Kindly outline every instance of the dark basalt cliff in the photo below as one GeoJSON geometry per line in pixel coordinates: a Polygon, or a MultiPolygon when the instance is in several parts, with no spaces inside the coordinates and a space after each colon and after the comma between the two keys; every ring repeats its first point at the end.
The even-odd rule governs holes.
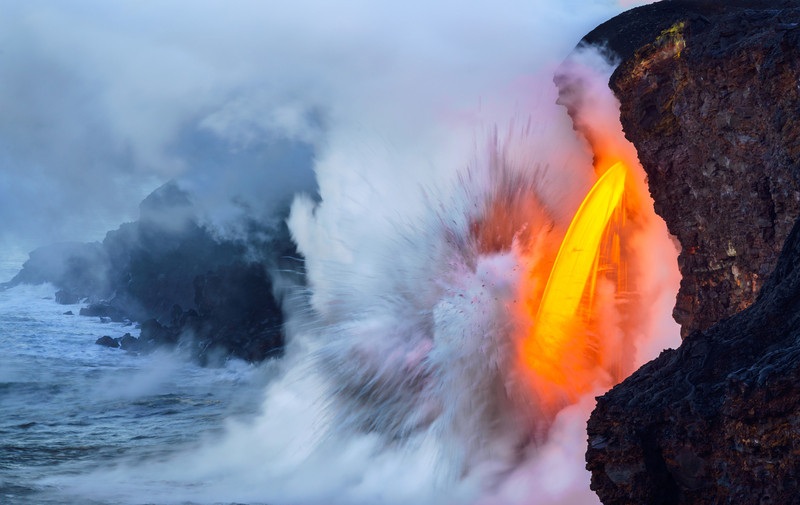
{"type": "Polygon", "coordinates": [[[592,33],[593,42],[605,40],[625,58],[609,83],[621,102],[621,119],[627,137],[636,145],[657,210],[682,245],[679,264],[683,278],[674,313],[685,339],[679,350],[665,352],[599,399],[588,425],[587,468],[592,472],[592,486],[605,504],[699,504],[800,503],[800,252],[800,225],[794,225],[800,213],[800,124],[795,120],[800,108],[800,2],[716,2],[664,1],[613,19],[592,33]],[[634,18],[638,40],[624,39],[624,25],[634,18]]]}
{"type": "Polygon", "coordinates": [[[626,135],[635,145],[647,175],[657,211],[683,246],[678,262],[683,278],[674,313],[684,336],[694,330],[703,329],[749,306],[776,262],[778,253],[800,210],[800,128],[794,121],[800,102],[797,77],[800,69],[800,10],[771,8],[767,10],[748,10],[679,20],[619,67],[610,83],[621,100],[621,118],[626,135]]]}
{"type": "Polygon", "coordinates": [[[283,320],[280,296],[275,287],[275,276],[281,271],[281,283],[300,285],[303,280],[292,259],[298,256],[284,222],[276,216],[274,225],[251,222],[249,236],[235,239],[219,237],[199,221],[189,196],[174,183],[168,183],[152,193],[140,204],[140,219],[109,232],[102,243],[83,244],[71,243],[46,246],[33,252],[21,271],[9,284],[50,282],[57,287],[56,301],[67,305],[88,299],[90,304],[80,310],[80,315],[106,318],[117,321],[129,320],[141,323],[140,337],[101,338],[97,343],[137,351],[147,351],[162,346],[180,345],[201,362],[207,363],[233,356],[249,361],[259,361],[283,352],[283,320]]]}
{"type": "Polygon", "coordinates": [[[791,234],[775,271],[755,305],[704,332],[691,333],[677,350],[667,350],[600,399],[588,425],[587,467],[592,473],[592,486],[605,504],[800,504],[800,354],[800,221],[791,234]]]}

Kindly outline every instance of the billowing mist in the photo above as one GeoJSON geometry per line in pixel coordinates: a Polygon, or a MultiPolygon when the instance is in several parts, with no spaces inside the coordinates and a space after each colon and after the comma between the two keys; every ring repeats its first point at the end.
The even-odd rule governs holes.
{"type": "Polygon", "coordinates": [[[530,104],[547,92],[526,86],[525,80],[564,57],[583,33],[621,9],[610,0],[586,2],[424,3],[410,2],[388,6],[352,0],[328,6],[315,2],[294,2],[291,6],[269,2],[187,2],[2,1],[0,25],[0,104],[0,156],[2,183],[0,245],[24,252],[54,240],[96,240],[121,222],[134,219],[141,199],[170,178],[179,177],[209,201],[209,213],[225,220],[238,211],[225,205],[233,196],[255,208],[299,190],[314,192],[313,159],[353,156],[363,165],[392,163],[403,168],[401,177],[413,186],[416,173],[428,174],[433,165],[464,164],[468,155],[459,143],[469,143],[478,126],[492,127],[495,122],[506,124],[513,114],[528,119],[530,104]]]}
{"type": "Polygon", "coordinates": [[[635,153],[621,134],[616,101],[605,85],[614,64],[594,50],[578,51],[568,65],[560,65],[585,33],[624,8],[617,1],[404,2],[389,6],[366,2],[242,2],[0,2],[7,14],[0,22],[0,99],[0,157],[2,180],[0,246],[19,251],[52,240],[91,240],[121,221],[135,218],[140,199],[166,180],[175,178],[219,234],[237,234],[242,218],[269,219],[279,206],[290,205],[288,227],[305,261],[307,287],[286,302],[286,356],[265,365],[275,377],[257,401],[263,404],[257,418],[229,421],[225,434],[205,441],[199,449],[163,462],[125,463],[98,474],[48,482],[78,495],[123,502],[362,503],[595,504],[583,465],[586,420],[594,398],[678,338],[670,314],[677,282],[674,247],[652,209],[635,153]],[[556,388],[521,365],[517,356],[532,325],[526,299],[544,290],[540,269],[550,265],[570,220],[608,160],[625,161],[639,208],[629,246],[643,317],[625,319],[603,293],[596,330],[630,346],[615,345],[576,390],[556,388]],[[580,99],[574,127],[552,78],[557,70],[562,78],[573,80],[580,99]]]}

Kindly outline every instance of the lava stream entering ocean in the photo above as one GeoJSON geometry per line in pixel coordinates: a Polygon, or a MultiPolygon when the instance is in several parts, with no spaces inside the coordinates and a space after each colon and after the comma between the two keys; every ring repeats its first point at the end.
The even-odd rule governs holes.
{"type": "Polygon", "coordinates": [[[592,386],[585,376],[587,368],[594,368],[584,352],[590,347],[587,331],[576,331],[576,320],[588,321],[592,319],[593,296],[597,286],[598,273],[601,268],[600,255],[601,244],[604,238],[618,245],[619,235],[607,233],[610,221],[617,211],[622,201],[627,172],[625,165],[619,162],[607,170],[596,182],[578,209],[564,237],[552,268],[535,316],[535,324],[529,337],[523,340],[522,359],[540,381],[538,394],[545,404],[552,405],[555,400],[552,389],[559,389],[573,400],[592,386]],[[591,288],[587,294],[586,287],[591,279],[591,288]],[[550,383],[545,387],[541,382],[550,383]]]}
{"type": "MultiPolygon", "coordinates": [[[[536,177],[515,176],[513,164],[502,154],[494,155],[489,164],[494,174],[493,188],[478,219],[471,224],[470,231],[480,258],[487,259],[512,254],[514,266],[526,273],[511,281],[517,295],[506,302],[512,320],[505,338],[514,343],[514,365],[502,373],[511,403],[539,428],[547,425],[563,407],[576,403],[584,394],[613,386],[633,370],[635,349],[645,331],[647,304],[641,288],[650,284],[648,260],[635,250],[651,226],[651,213],[642,192],[643,172],[634,157],[612,138],[594,159],[603,164],[614,158],[619,160],[602,170],[569,221],[559,223],[552,213],[562,210],[546,202],[536,177]]],[[[498,313],[496,321],[500,324],[504,317],[498,313]]]]}
{"type": "Polygon", "coordinates": [[[606,85],[612,68],[602,59],[596,68],[578,64],[566,66],[569,98],[583,105],[573,110],[577,140],[561,109],[543,108],[541,128],[533,121],[496,128],[484,148],[475,148],[472,162],[458,154],[434,174],[415,156],[362,161],[363,149],[341,148],[325,154],[316,164],[321,197],[295,196],[287,224],[305,261],[307,286],[298,287],[288,304],[286,355],[268,365],[262,411],[252,421],[231,423],[221,438],[162,461],[101,470],[76,478],[50,481],[61,489],[72,486],[77,494],[109,496],[109,501],[139,503],[141,495],[162,503],[217,502],[336,504],[513,505],[597,504],[584,467],[585,425],[595,395],[602,393],[666,346],[678,331],[658,331],[670,313],[678,279],[673,245],[648,196],[643,171],[619,124],[619,105],[606,85]]]}

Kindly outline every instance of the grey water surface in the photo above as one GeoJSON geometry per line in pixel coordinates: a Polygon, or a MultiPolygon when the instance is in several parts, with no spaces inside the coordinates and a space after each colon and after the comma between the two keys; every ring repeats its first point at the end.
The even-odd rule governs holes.
{"type": "MultiPolygon", "coordinates": [[[[95,340],[102,335],[117,337],[129,332],[138,337],[136,326],[77,315],[81,305],[64,306],[55,303],[53,286],[23,286],[0,291],[0,503],[7,505],[40,504],[80,504],[107,505],[111,502],[69,495],[47,480],[53,476],[84,475],[121,463],[143,464],[192,447],[222,431],[226,419],[250,417],[257,412],[265,379],[259,368],[238,361],[218,368],[202,368],[184,358],[180,351],[141,355],[95,345],[95,340]]],[[[149,503],[146,496],[141,496],[141,503],[149,503]]]]}

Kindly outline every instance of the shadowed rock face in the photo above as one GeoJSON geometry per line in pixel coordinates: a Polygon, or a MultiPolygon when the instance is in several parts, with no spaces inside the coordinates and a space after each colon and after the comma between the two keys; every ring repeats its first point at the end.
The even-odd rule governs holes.
{"type": "Polygon", "coordinates": [[[255,362],[281,354],[283,344],[283,319],[280,296],[275,287],[278,274],[283,284],[302,285],[302,274],[286,272],[298,269],[296,263],[286,263],[297,254],[284,222],[277,215],[274,223],[248,223],[248,237],[236,239],[220,238],[199,222],[189,196],[174,183],[168,183],[156,190],[140,204],[140,221],[125,224],[108,233],[103,243],[81,244],[58,244],[41,248],[33,252],[21,271],[9,284],[51,282],[57,287],[56,300],[67,305],[87,298],[92,304],[79,310],[81,315],[120,321],[127,319],[142,322],[140,340],[135,337],[97,340],[102,345],[147,352],[160,346],[181,345],[202,363],[214,363],[232,356],[255,362]]]}
{"type": "Polygon", "coordinates": [[[690,17],[675,24],[619,67],[610,84],[621,101],[621,119],[627,137],[635,144],[648,178],[656,209],[683,247],[678,261],[683,279],[673,315],[681,325],[683,337],[697,329],[704,329],[750,305],[775,264],[782,245],[800,211],[800,126],[793,120],[800,103],[797,77],[800,70],[800,10],[787,9],[743,10],[711,17],[690,17]]]}
{"type": "MultiPolygon", "coordinates": [[[[599,399],[588,425],[587,468],[592,472],[592,486],[605,504],[701,504],[800,503],[800,282],[800,225],[794,225],[800,212],[800,124],[794,120],[800,107],[800,8],[799,2],[730,2],[712,9],[707,2],[675,2],[636,9],[645,19],[658,19],[658,9],[683,4],[688,6],[681,17],[667,8],[669,27],[651,30],[652,38],[624,60],[609,83],[621,102],[621,119],[627,137],[636,145],[657,210],[683,247],[679,261],[683,279],[674,314],[686,339],[678,350],[665,352],[599,399]]],[[[618,18],[605,24],[607,41],[619,33],[618,18]]]]}
{"type": "Polygon", "coordinates": [[[736,504],[762,503],[791,504],[800,500],[800,314],[800,221],[790,236],[776,270],[755,305],[704,332],[691,333],[677,350],[668,350],[599,399],[588,425],[587,467],[592,473],[592,486],[605,504],[736,504]]]}
{"type": "Polygon", "coordinates": [[[636,51],[653,42],[659,34],[680,20],[709,20],[720,15],[736,13],[748,10],[771,10],[791,8],[797,5],[796,0],[731,0],[724,2],[717,0],[662,0],[657,3],[631,9],[600,25],[585,36],[583,42],[597,46],[606,46],[623,60],[627,60],[633,56],[636,51]]]}

